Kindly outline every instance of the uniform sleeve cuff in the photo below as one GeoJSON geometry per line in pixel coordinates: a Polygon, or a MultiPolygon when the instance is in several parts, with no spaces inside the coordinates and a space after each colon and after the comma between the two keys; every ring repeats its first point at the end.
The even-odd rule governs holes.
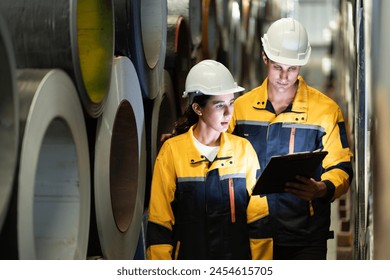
{"type": "Polygon", "coordinates": [[[322,200],[332,202],[334,201],[335,185],[334,187],[333,183],[327,180],[326,181],[322,181],[326,184],[327,189],[327,193],[325,197],[321,198],[322,200]]]}

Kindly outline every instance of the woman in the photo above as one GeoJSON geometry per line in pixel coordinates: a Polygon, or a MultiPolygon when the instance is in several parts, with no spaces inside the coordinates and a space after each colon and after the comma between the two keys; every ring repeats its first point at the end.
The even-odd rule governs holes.
{"type": "Polygon", "coordinates": [[[183,120],[176,124],[174,136],[164,142],[155,161],[152,184],[147,232],[147,259],[251,259],[251,253],[247,220],[256,220],[256,213],[247,218],[247,209],[250,199],[251,188],[255,183],[260,170],[256,154],[250,143],[245,139],[225,132],[232,116],[235,93],[245,90],[236,84],[229,70],[220,63],[212,60],[203,60],[191,69],[186,80],[186,88],[183,97],[188,97],[189,105],[183,120]]]}

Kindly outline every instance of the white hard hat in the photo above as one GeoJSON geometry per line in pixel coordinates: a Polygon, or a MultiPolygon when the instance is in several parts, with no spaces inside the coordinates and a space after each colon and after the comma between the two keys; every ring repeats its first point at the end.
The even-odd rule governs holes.
{"type": "Polygon", "coordinates": [[[231,93],[236,93],[245,90],[243,87],[238,86],[229,70],[221,63],[214,60],[207,59],[200,62],[191,68],[187,76],[185,86],[185,90],[183,94],[183,98],[188,96],[192,97],[189,103],[192,103],[193,96],[198,95],[223,95],[231,93]]]}
{"type": "Polygon", "coordinates": [[[306,30],[302,24],[296,20],[291,18],[283,18],[274,22],[269,28],[266,34],[261,38],[264,51],[269,59],[278,63],[289,65],[303,66],[307,63],[311,53],[311,48],[306,30]]]}

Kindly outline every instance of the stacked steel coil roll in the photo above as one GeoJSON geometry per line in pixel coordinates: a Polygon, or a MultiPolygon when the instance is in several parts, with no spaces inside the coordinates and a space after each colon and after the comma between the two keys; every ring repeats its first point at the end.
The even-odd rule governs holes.
{"type": "Polygon", "coordinates": [[[5,22],[0,16],[0,61],[2,62],[0,65],[0,73],[1,77],[0,82],[0,96],[1,100],[0,105],[0,158],[2,159],[0,162],[0,233],[2,228],[6,215],[13,189],[14,174],[16,170],[19,127],[18,114],[19,116],[19,101],[16,89],[16,69],[11,39],[5,22]]]}
{"type": "Polygon", "coordinates": [[[238,83],[256,84],[256,77],[241,70],[252,68],[252,64],[259,59],[251,54],[258,51],[260,0],[123,0],[47,1],[1,0],[0,5],[0,70],[1,76],[0,135],[0,221],[0,259],[91,259],[93,253],[104,259],[143,259],[145,221],[154,161],[162,144],[160,140],[161,134],[172,132],[175,121],[184,113],[188,102],[182,98],[186,76],[191,67],[200,60],[210,58],[222,61],[232,70],[238,83]],[[250,12],[242,8],[244,2],[251,5],[250,12]],[[251,43],[243,52],[243,40],[251,43]]]}

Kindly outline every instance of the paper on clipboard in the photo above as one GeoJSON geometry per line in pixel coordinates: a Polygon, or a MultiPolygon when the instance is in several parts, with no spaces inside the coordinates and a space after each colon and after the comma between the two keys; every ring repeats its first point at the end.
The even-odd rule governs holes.
{"type": "Polygon", "coordinates": [[[275,193],[284,192],[285,184],[287,182],[291,182],[296,181],[295,176],[299,175],[310,178],[315,176],[316,171],[322,166],[322,161],[328,153],[327,151],[316,151],[312,152],[305,152],[271,157],[270,161],[269,161],[253,189],[252,195],[275,193]]]}

